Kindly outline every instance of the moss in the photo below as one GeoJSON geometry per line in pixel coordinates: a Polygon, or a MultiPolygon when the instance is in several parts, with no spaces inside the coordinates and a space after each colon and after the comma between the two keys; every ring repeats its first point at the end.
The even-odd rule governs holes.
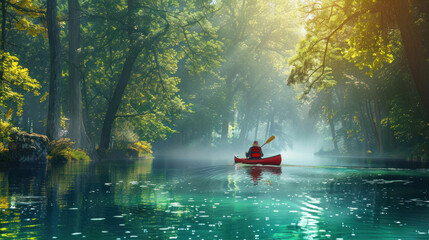
{"type": "Polygon", "coordinates": [[[90,159],[91,158],[87,155],[85,151],[78,149],[76,150],[72,150],[70,153],[70,155],[72,160],[89,161],[90,159]]]}
{"type": "Polygon", "coordinates": [[[48,160],[54,163],[65,163],[69,161],[76,160],[80,160],[89,161],[90,159],[88,155],[83,150],[75,149],[71,149],[74,144],[70,139],[66,138],[64,139],[60,139],[56,141],[51,141],[48,145],[48,160]]]}

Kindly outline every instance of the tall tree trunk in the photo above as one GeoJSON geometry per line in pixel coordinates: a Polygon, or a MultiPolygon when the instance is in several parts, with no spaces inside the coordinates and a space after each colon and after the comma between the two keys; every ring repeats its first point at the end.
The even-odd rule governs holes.
{"type": "MultiPolygon", "coordinates": [[[[123,96],[124,92],[131,77],[133,65],[143,49],[151,49],[154,45],[154,43],[159,41],[167,32],[170,26],[168,22],[167,22],[163,31],[158,32],[157,34],[153,36],[149,39],[143,40],[143,42],[137,41],[137,37],[131,29],[129,32],[129,41],[130,43],[128,52],[122,70],[119,80],[116,86],[113,94],[109,102],[108,108],[104,120],[100,140],[99,148],[103,151],[109,148],[110,141],[113,124],[123,96]]],[[[134,26],[135,18],[134,20],[134,15],[136,11],[136,5],[134,0],[127,0],[128,8],[128,24],[134,26]]],[[[145,34],[149,34],[147,31],[145,34]]],[[[156,54],[155,57],[156,60],[156,54]]]]}
{"type": "Polygon", "coordinates": [[[239,142],[243,144],[245,142],[249,126],[249,117],[251,114],[251,106],[250,99],[248,98],[246,99],[246,103],[245,112],[243,118],[241,122],[241,130],[239,136],[239,142]]]}
{"type": "Polygon", "coordinates": [[[364,118],[366,106],[367,105],[359,104],[359,115],[361,127],[363,129],[364,139],[364,143],[363,154],[366,154],[369,148],[369,137],[368,130],[369,132],[368,126],[366,120],[365,116],[364,118]]]}
{"type": "Polygon", "coordinates": [[[69,135],[72,141],[74,141],[77,148],[89,147],[86,140],[88,139],[85,132],[83,121],[82,112],[81,89],[80,80],[81,82],[81,75],[79,67],[80,63],[79,50],[80,52],[80,8],[78,0],[68,0],[69,20],[69,94],[70,116],[70,122],[69,135]]]}
{"type": "Polygon", "coordinates": [[[115,88],[113,95],[109,102],[108,108],[104,120],[101,134],[100,143],[100,149],[104,150],[108,149],[111,139],[111,133],[116,114],[118,110],[125,90],[132,73],[132,69],[135,62],[138,56],[143,49],[143,45],[138,46],[134,44],[135,37],[133,33],[134,29],[135,22],[133,17],[136,10],[134,0],[127,0],[127,10],[128,12],[127,17],[128,37],[130,49],[129,49],[118,83],[115,88]]]}
{"type": "Polygon", "coordinates": [[[331,132],[332,138],[333,143],[335,152],[339,152],[337,141],[335,130],[335,126],[331,118],[330,120],[328,120],[331,132]]]}
{"type": "Polygon", "coordinates": [[[395,0],[395,6],[394,8],[397,21],[401,34],[402,40],[407,58],[409,67],[416,87],[426,111],[429,113],[429,64],[424,54],[423,38],[419,31],[415,25],[410,14],[411,11],[408,0],[395,0]]]}
{"type": "Polygon", "coordinates": [[[256,128],[255,129],[254,140],[256,140],[258,135],[259,125],[259,115],[257,115],[256,128]]]}
{"type": "Polygon", "coordinates": [[[379,104],[377,101],[374,101],[375,122],[375,124],[377,131],[376,130],[378,142],[379,152],[382,153],[384,152],[384,147],[383,134],[381,122],[381,114],[379,104]]]}
{"type": "Polygon", "coordinates": [[[266,139],[270,136],[272,136],[274,134],[273,131],[273,126],[275,123],[275,111],[273,106],[272,112],[270,124],[268,135],[267,134],[266,139]]]}
{"type": "Polygon", "coordinates": [[[61,107],[61,58],[60,45],[59,32],[57,20],[57,0],[47,0],[47,13],[46,11],[49,43],[50,61],[50,73],[49,96],[48,116],[47,127],[47,135],[50,140],[57,140],[60,136],[61,107]]]}
{"type": "Polygon", "coordinates": [[[222,122],[221,137],[221,141],[222,143],[226,143],[228,138],[229,128],[229,124],[231,112],[230,110],[232,98],[232,76],[230,76],[232,75],[228,76],[226,80],[225,91],[225,98],[224,111],[222,115],[222,122]]]}
{"type": "Polygon", "coordinates": [[[120,78],[108,106],[108,109],[104,118],[100,141],[100,145],[99,146],[101,150],[105,150],[109,148],[110,139],[111,137],[111,133],[116,114],[119,107],[125,90],[132,73],[132,69],[135,62],[143,47],[139,46],[140,47],[132,47],[130,48],[123,67],[120,78]]]}
{"type": "Polygon", "coordinates": [[[383,145],[381,137],[380,138],[381,130],[378,122],[377,121],[378,117],[376,115],[376,107],[374,102],[372,105],[371,100],[366,99],[367,108],[366,106],[367,110],[368,119],[370,123],[372,130],[374,136],[377,142],[377,146],[378,146],[380,152],[383,152],[383,145]]]}
{"type": "MultiPolygon", "coordinates": [[[[92,132],[91,124],[89,114],[89,109],[88,90],[86,80],[86,79],[83,75],[82,80],[82,84],[83,82],[82,89],[83,100],[84,102],[85,108],[83,112],[83,117],[85,124],[85,132],[91,134],[92,132]]],[[[87,134],[90,142],[95,138],[93,138],[94,136],[92,134],[90,138],[87,134]]]]}
{"type": "Polygon", "coordinates": [[[271,109],[271,113],[269,119],[267,119],[267,123],[265,135],[265,139],[268,139],[268,137],[271,131],[271,124],[273,123],[274,119],[274,109],[271,109]]]}

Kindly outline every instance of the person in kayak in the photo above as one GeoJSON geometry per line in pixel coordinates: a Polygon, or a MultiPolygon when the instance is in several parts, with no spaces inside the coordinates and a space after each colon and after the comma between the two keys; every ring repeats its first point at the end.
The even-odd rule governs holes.
{"type": "Polygon", "coordinates": [[[258,141],[255,140],[252,145],[249,149],[247,153],[246,152],[246,157],[249,159],[259,159],[263,157],[263,153],[261,147],[258,142],[258,141]]]}

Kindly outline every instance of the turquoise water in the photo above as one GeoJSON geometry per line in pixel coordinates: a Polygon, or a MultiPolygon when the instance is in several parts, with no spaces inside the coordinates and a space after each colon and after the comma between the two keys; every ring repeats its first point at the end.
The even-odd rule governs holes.
{"type": "Polygon", "coordinates": [[[0,171],[0,239],[338,239],[429,239],[429,171],[385,168],[343,167],[292,166],[270,167],[223,164],[206,166],[202,163],[194,167],[188,163],[184,164],[171,160],[148,159],[136,161],[117,161],[89,163],[70,163],[61,167],[37,169],[17,168],[0,171]]]}

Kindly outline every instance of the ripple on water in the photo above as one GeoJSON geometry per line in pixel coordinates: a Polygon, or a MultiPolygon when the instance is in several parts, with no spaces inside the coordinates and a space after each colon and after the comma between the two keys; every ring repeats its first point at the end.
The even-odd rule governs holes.
{"type": "MultiPolygon", "coordinates": [[[[105,175],[83,178],[79,186],[54,189],[48,194],[46,200],[15,198],[13,206],[17,209],[8,208],[0,212],[1,224],[9,229],[25,226],[42,236],[55,237],[62,239],[86,238],[93,239],[101,237],[107,239],[125,238],[194,239],[346,239],[354,238],[369,239],[380,238],[427,239],[429,228],[425,221],[429,213],[429,172],[414,173],[409,171],[323,168],[283,167],[269,168],[258,166],[218,166],[186,170],[176,169],[149,174],[135,174],[135,171],[121,172],[119,167],[109,168],[105,175]],[[34,214],[38,211],[47,213],[43,208],[49,208],[49,222],[53,216],[57,224],[53,228],[55,232],[40,233],[47,230],[39,226],[48,226],[47,216],[34,214]],[[60,195],[59,199],[51,197],[60,195]]],[[[29,236],[19,235],[22,239],[29,236]]]]}

